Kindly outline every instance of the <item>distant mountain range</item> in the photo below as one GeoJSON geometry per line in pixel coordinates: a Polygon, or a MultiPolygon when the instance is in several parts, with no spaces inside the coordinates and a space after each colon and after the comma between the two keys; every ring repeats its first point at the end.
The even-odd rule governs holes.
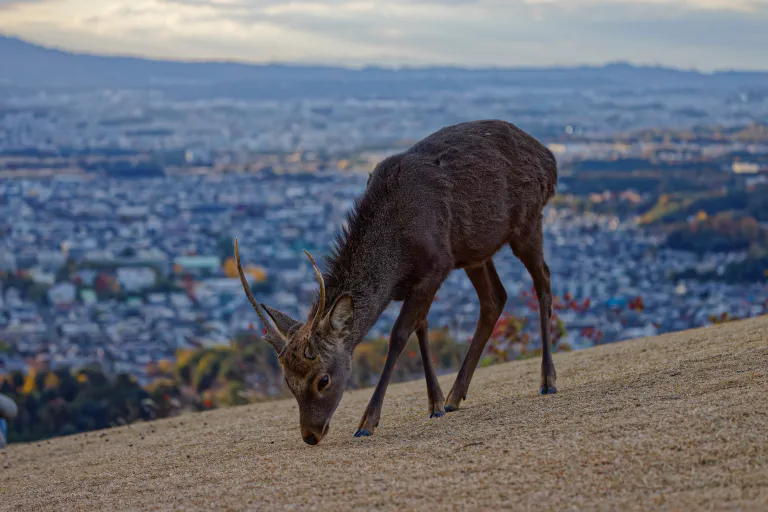
{"type": "Polygon", "coordinates": [[[446,90],[476,86],[588,87],[616,87],[636,89],[646,87],[685,88],[718,87],[768,87],[768,72],[718,72],[712,74],[657,67],[641,67],[620,63],[596,67],[471,69],[442,67],[392,69],[377,67],[351,69],[338,67],[277,64],[251,64],[228,62],[196,62],[155,60],[143,58],[99,55],[69,52],[36,45],[17,38],[0,36],[0,86],[22,87],[144,87],[149,85],[183,91],[192,96],[221,95],[251,97],[397,95],[418,90],[446,90]]]}

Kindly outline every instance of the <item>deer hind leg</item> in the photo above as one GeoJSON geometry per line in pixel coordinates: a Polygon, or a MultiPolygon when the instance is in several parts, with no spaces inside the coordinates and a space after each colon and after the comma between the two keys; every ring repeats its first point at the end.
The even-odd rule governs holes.
{"type": "Polygon", "coordinates": [[[527,251],[519,253],[515,251],[532,277],[539,304],[541,339],[542,337],[542,356],[540,394],[553,394],[557,392],[556,383],[556,373],[552,356],[552,352],[550,328],[552,313],[552,299],[550,279],[550,271],[544,259],[542,242],[541,229],[539,235],[527,251]]]}
{"type": "Polygon", "coordinates": [[[452,412],[458,409],[461,401],[466,398],[466,394],[473,374],[489,338],[506,304],[507,295],[496,270],[493,261],[489,259],[481,266],[465,269],[477,293],[480,303],[480,313],[476,329],[454,384],[446,400],[445,411],[452,412]]]}
{"type": "Polygon", "coordinates": [[[396,363],[410,336],[427,314],[434,296],[448,271],[439,279],[431,280],[414,288],[403,304],[390,336],[389,346],[384,367],[372,397],[359,424],[354,437],[368,436],[372,435],[379,422],[384,397],[396,363]]]}
{"type": "Polygon", "coordinates": [[[428,322],[426,317],[416,326],[416,333],[418,340],[422,361],[424,368],[429,404],[430,418],[438,418],[444,416],[444,396],[438,381],[436,375],[432,362],[428,336],[428,322]]]}

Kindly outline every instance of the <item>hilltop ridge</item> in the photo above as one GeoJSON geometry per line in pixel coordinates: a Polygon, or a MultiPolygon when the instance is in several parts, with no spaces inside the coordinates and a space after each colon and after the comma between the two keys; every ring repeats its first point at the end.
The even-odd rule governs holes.
{"type": "Polygon", "coordinates": [[[262,99],[271,95],[306,97],[354,94],[395,96],[406,90],[450,90],[468,85],[558,87],[639,87],[658,86],[676,88],[695,87],[768,85],[768,71],[719,71],[711,73],[655,66],[638,66],[622,62],[609,63],[601,66],[468,68],[448,66],[404,67],[397,68],[374,66],[355,68],[337,66],[282,63],[257,63],[245,61],[155,59],[132,55],[112,55],[78,52],[39,45],[19,38],[0,34],[0,85],[43,87],[115,87],[126,88],[150,85],[154,87],[191,87],[201,94],[245,94],[242,88],[247,86],[251,97],[262,99]]]}
{"type": "MultiPolygon", "coordinates": [[[[296,403],[290,400],[227,409],[12,447],[0,452],[0,501],[4,510],[69,510],[334,509],[386,508],[395,510],[474,509],[718,509],[765,510],[768,505],[768,392],[768,317],[602,346],[578,352],[556,354],[559,394],[541,397],[537,393],[539,360],[520,361],[478,370],[462,409],[436,421],[427,419],[424,381],[391,385],[375,437],[355,439],[351,436],[372,390],[348,392],[333,420],[328,438],[316,448],[305,445],[299,436],[296,403]]],[[[439,379],[446,390],[454,375],[439,379]]]]}

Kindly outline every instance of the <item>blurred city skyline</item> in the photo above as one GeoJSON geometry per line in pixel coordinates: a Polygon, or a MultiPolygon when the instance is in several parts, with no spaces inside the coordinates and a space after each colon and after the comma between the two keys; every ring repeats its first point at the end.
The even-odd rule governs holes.
{"type": "Polygon", "coordinates": [[[768,0],[434,0],[417,2],[364,0],[299,1],[253,0],[0,0],[0,32],[66,50],[184,60],[222,60],[325,64],[347,66],[379,65],[392,66],[453,65],[471,67],[561,66],[598,65],[616,61],[708,71],[718,69],[768,70],[764,49],[768,46],[768,0]]]}

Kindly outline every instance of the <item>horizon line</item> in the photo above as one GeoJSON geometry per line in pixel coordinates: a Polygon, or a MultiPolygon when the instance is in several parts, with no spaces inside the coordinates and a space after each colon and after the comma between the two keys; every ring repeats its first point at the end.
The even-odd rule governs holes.
{"type": "Polygon", "coordinates": [[[375,69],[389,71],[447,70],[477,72],[486,71],[536,71],[559,70],[598,69],[623,66],[638,69],[664,70],[685,73],[694,73],[705,76],[721,74],[768,74],[768,69],[751,68],[719,68],[707,71],[696,68],[688,68],[658,64],[636,63],[626,60],[607,61],[600,64],[589,64],[526,66],[511,66],[507,65],[491,66],[476,66],[455,64],[391,65],[370,63],[358,65],[300,61],[254,61],[230,59],[178,59],[163,57],[155,57],[142,54],[126,53],[99,53],[95,51],[80,51],[63,46],[46,44],[12,33],[0,32],[0,39],[15,40],[25,44],[45,50],[81,56],[141,60],[150,62],[163,63],[198,64],[225,64],[256,67],[260,66],[321,68],[354,71],[361,71],[375,69]]]}

